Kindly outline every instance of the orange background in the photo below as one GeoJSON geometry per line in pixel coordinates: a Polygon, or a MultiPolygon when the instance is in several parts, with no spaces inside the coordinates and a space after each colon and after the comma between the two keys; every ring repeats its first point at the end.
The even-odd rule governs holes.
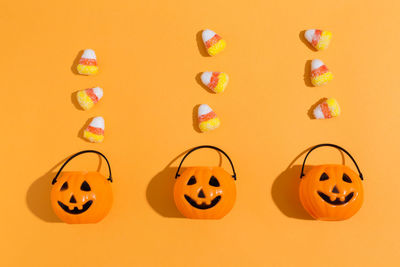
{"type": "MultiPolygon", "coordinates": [[[[0,158],[2,182],[0,198],[2,210],[0,250],[4,266],[338,266],[357,266],[398,265],[400,235],[398,154],[399,150],[399,92],[398,81],[400,2],[395,0],[367,1],[263,1],[177,1],[118,1],[1,1],[0,11],[1,31],[1,89],[0,106],[2,111],[1,152],[0,158]],[[339,222],[322,222],[309,219],[297,201],[298,169],[303,157],[296,159],[306,148],[322,142],[333,142],[349,150],[357,160],[364,174],[365,202],[360,211],[350,220],[339,222]],[[172,201],[173,175],[179,160],[173,160],[188,149],[201,144],[217,145],[228,153],[236,165],[238,197],[234,208],[224,219],[215,221],[181,219],[172,201]],[[81,149],[98,149],[108,156],[114,172],[114,205],[109,215],[100,223],[93,225],[69,225],[59,222],[49,207],[50,183],[62,160],[81,149]],[[221,127],[214,132],[199,134],[193,126],[194,107],[202,103],[208,103],[221,118],[221,127]],[[307,114],[308,108],[322,97],[336,97],[342,108],[342,116],[324,121],[311,120],[307,114]],[[216,96],[200,86],[198,73],[207,70],[226,71],[232,79],[225,93],[216,96]],[[318,88],[308,86],[308,59],[321,58],[336,76],[329,85],[318,88]],[[301,38],[302,30],[315,27],[332,30],[333,38],[330,48],[322,52],[312,51],[301,38]],[[211,28],[227,40],[227,50],[216,57],[206,57],[198,33],[205,28],[211,28]],[[74,63],[81,49],[93,48],[98,56],[100,71],[95,77],[76,75],[74,63]],[[91,144],[80,138],[81,130],[90,117],[104,116],[106,123],[106,138],[103,144],[91,144]],[[104,98],[90,111],[79,110],[76,106],[74,91],[99,85],[105,89],[104,98]]],[[[324,148],[311,155],[309,164],[340,163],[341,157],[337,150],[324,148]]],[[[217,152],[199,150],[184,165],[218,165],[217,152]]],[[[73,161],[67,170],[95,170],[99,157],[87,155],[73,161]]],[[[227,162],[222,165],[230,172],[227,162]]],[[[106,174],[104,163],[101,172],[106,174]]],[[[347,158],[345,163],[353,167],[347,158]]]]}

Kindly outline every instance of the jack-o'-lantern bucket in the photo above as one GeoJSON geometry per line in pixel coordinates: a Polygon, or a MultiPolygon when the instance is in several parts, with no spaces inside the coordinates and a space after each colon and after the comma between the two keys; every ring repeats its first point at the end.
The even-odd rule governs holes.
{"type": "Polygon", "coordinates": [[[236,187],[235,183],[236,177],[236,173],[232,161],[226,153],[217,147],[211,146],[200,146],[192,149],[184,156],[176,172],[174,190],[174,200],[177,208],[183,216],[193,219],[219,219],[225,216],[233,208],[236,198],[236,187]],[[229,161],[234,175],[229,174],[221,167],[187,167],[180,175],[179,173],[183,162],[190,153],[201,148],[208,148],[216,150],[222,153],[229,161]]]}
{"type": "Polygon", "coordinates": [[[300,201],[307,212],[314,218],[320,220],[333,221],[344,220],[353,216],[362,206],[364,195],[362,182],[363,176],[354,158],[344,149],[339,146],[332,144],[320,144],[310,149],[306,155],[302,167],[300,177],[301,179],[299,191],[300,201]],[[333,147],[342,151],[350,157],[357,169],[358,174],[345,165],[333,164],[320,165],[311,167],[305,174],[304,169],[307,158],[312,151],[320,147],[325,146],[333,147]]]}
{"type": "Polygon", "coordinates": [[[64,222],[72,224],[95,223],[99,222],[107,215],[111,208],[113,200],[111,185],[112,180],[111,173],[111,168],[108,159],[100,152],[93,150],[86,150],[77,153],[70,157],[62,166],[52,181],[51,198],[51,205],[56,215],[64,222]],[[109,172],[109,177],[107,178],[98,172],[92,171],[74,171],[62,172],[63,168],[74,158],[85,153],[95,153],[104,158],[108,166],[109,172]]]}

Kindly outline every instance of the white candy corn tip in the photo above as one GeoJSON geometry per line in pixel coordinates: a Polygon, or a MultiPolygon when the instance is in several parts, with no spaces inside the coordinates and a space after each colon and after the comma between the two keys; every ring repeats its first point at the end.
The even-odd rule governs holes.
{"type": "Polygon", "coordinates": [[[325,65],[322,61],[318,59],[313,59],[315,60],[312,60],[311,66],[311,70],[313,70],[317,69],[322,66],[325,65]]]}
{"type": "Polygon", "coordinates": [[[94,51],[95,50],[89,49],[85,49],[82,55],[82,58],[91,59],[96,59],[96,55],[94,51]]]}
{"type": "Polygon", "coordinates": [[[99,87],[94,87],[93,90],[94,94],[96,95],[99,100],[103,97],[103,89],[99,87]]]}
{"type": "Polygon", "coordinates": [[[104,118],[100,116],[98,117],[93,118],[93,119],[90,124],[91,127],[100,128],[104,130],[105,129],[105,125],[104,118]]]}
{"type": "Polygon", "coordinates": [[[207,104],[201,104],[198,109],[198,116],[201,116],[209,113],[213,111],[207,104]]]}
{"type": "Polygon", "coordinates": [[[312,43],[313,37],[315,33],[315,29],[311,29],[306,31],[305,32],[304,36],[308,42],[312,43]]]}
{"type": "Polygon", "coordinates": [[[207,86],[210,83],[212,75],[212,72],[206,71],[208,72],[203,72],[201,76],[201,80],[203,84],[207,86]]]}
{"type": "Polygon", "coordinates": [[[314,109],[313,113],[315,118],[318,119],[324,119],[324,115],[323,113],[320,105],[319,105],[314,109]]]}
{"type": "Polygon", "coordinates": [[[207,29],[202,32],[202,36],[203,42],[206,42],[212,38],[216,33],[214,31],[207,29]]]}

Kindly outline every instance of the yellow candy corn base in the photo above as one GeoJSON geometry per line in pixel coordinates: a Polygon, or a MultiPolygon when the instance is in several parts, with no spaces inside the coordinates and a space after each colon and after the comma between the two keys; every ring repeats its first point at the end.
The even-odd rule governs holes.
{"type": "Polygon", "coordinates": [[[87,110],[93,107],[94,105],[94,103],[90,97],[83,91],[79,91],[77,95],[77,99],[81,107],[85,110],[87,110]]]}
{"type": "Polygon", "coordinates": [[[320,39],[315,49],[322,50],[326,49],[329,45],[331,39],[332,33],[327,31],[323,31],[320,37],[320,39]]]}
{"type": "Polygon", "coordinates": [[[225,73],[221,73],[218,77],[218,82],[217,86],[213,89],[215,93],[220,93],[224,92],[224,91],[226,87],[228,82],[228,78],[226,74],[225,73]]]}
{"type": "Polygon", "coordinates": [[[214,118],[207,121],[201,122],[199,125],[200,130],[203,132],[205,132],[216,129],[217,128],[220,126],[220,122],[219,118],[214,118]]]}
{"type": "Polygon", "coordinates": [[[333,117],[335,117],[339,116],[341,111],[337,101],[335,99],[329,98],[331,99],[327,99],[326,102],[328,105],[330,110],[333,117]]]}
{"type": "Polygon", "coordinates": [[[84,138],[85,138],[91,142],[95,143],[99,143],[103,141],[104,140],[104,136],[102,135],[98,135],[90,132],[86,130],[84,132],[84,138]]]}
{"type": "Polygon", "coordinates": [[[209,48],[207,50],[209,54],[209,55],[213,56],[219,53],[225,49],[226,45],[226,41],[222,39],[220,40],[215,44],[209,48]]]}
{"type": "Polygon", "coordinates": [[[318,76],[311,79],[312,84],[315,86],[320,86],[325,84],[333,79],[333,76],[331,72],[327,72],[323,74],[318,76]]]}
{"type": "Polygon", "coordinates": [[[77,69],[80,74],[89,75],[94,75],[98,73],[98,66],[90,66],[79,64],[78,63],[77,69]]]}

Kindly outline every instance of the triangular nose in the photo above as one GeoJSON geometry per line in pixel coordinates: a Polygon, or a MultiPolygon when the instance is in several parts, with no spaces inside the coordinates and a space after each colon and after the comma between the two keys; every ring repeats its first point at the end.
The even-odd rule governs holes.
{"type": "Polygon", "coordinates": [[[198,197],[201,198],[205,198],[205,196],[203,191],[202,188],[198,194],[198,197]]]}
{"type": "Polygon", "coordinates": [[[336,186],[336,184],[332,190],[333,193],[339,193],[339,191],[336,186]]]}
{"type": "Polygon", "coordinates": [[[77,203],[75,198],[73,194],[70,199],[70,203],[77,203]]]}

